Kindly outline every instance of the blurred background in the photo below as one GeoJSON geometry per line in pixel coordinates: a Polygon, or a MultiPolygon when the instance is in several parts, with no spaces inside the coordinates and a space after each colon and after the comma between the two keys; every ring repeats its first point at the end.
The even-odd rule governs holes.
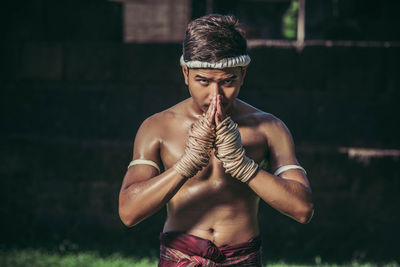
{"type": "Polygon", "coordinates": [[[400,105],[400,2],[392,0],[154,0],[22,0],[3,2],[0,12],[0,107],[1,111],[0,130],[0,247],[2,251],[31,248],[63,252],[93,250],[105,255],[116,252],[135,257],[156,257],[158,253],[158,238],[165,216],[165,209],[130,230],[122,225],[117,212],[118,193],[127,165],[131,159],[133,142],[137,129],[145,118],[168,107],[189,96],[179,68],[182,41],[186,25],[190,20],[210,13],[235,14],[245,26],[252,60],[240,97],[254,106],[277,116],[285,122],[293,134],[300,163],[307,169],[313,190],[316,213],[310,224],[301,225],[277,212],[264,203],[260,206],[260,221],[264,246],[264,259],[297,262],[399,261],[400,217],[399,213],[400,167],[399,117],[400,105]]]}

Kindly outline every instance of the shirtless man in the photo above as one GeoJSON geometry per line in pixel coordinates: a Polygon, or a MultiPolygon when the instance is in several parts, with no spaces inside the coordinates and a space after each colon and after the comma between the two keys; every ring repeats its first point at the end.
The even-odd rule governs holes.
{"type": "Polygon", "coordinates": [[[138,130],[134,144],[133,159],[124,178],[119,198],[119,213],[124,225],[134,226],[166,205],[168,215],[160,238],[161,244],[160,266],[261,266],[261,259],[258,217],[258,206],[260,198],[274,208],[301,223],[306,223],[312,218],[313,210],[310,186],[305,172],[296,159],[291,134],[282,121],[270,114],[257,109],[237,98],[246,74],[246,67],[250,62],[246,42],[234,16],[209,15],[193,21],[189,24],[183,44],[183,54],[181,62],[185,82],[189,89],[191,97],[168,109],[146,119],[138,130]],[[267,168],[258,167],[261,162],[267,162],[267,168]],[[160,165],[166,171],[160,172],[160,165]]]}

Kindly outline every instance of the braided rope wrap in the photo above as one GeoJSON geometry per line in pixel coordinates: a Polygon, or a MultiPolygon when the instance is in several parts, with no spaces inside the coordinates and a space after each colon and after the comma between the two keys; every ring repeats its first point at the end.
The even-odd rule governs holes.
{"type": "Polygon", "coordinates": [[[215,154],[218,159],[222,161],[225,172],[229,174],[244,183],[248,182],[252,177],[258,168],[258,164],[253,160],[249,158],[245,155],[245,150],[242,145],[240,133],[237,127],[237,124],[232,121],[230,117],[226,117],[224,121],[219,124],[216,129],[216,152],[215,154]]]}
{"type": "Polygon", "coordinates": [[[214,143],[215,137],[215,130],[212,126],[210,122],[202,115],[191,127],[189,131],[189,135],[186,141],[185,153],[180,160],[177,161],[173,167],[178,173],[185,177],[192,177],[200,170],[204,167],[208,165],[209,160],[214,143]]]}
{"type": "Polygon", "coordinates": [[[248,55],[242,55],[234,57],[226,58],[225,58],[217,62],[213,62],[213,63],[209,62],[195,61],[185,61],[183,55],[182,55],[180,59],[180,63],[182,66],[186,66],[189,68],[206,68],[219,69],[235,67],[242,67],[246,66],[250,63],[251,59],[248,55]]]}

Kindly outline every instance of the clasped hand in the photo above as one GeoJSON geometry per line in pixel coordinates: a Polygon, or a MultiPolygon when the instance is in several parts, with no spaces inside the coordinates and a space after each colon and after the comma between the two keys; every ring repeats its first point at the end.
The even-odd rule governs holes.
{"type": "Polygon", "coordinates": [[[226,115],[223,111],[221,100],[221,95],[218,95],[214,94],[210,102],[210,104],[207,111],[204,115],[207,121],[213,126],[217,126],[225,119],[226,115]]]}
{"type": "Polygon", "coordinates": [[[182,157],[174,166],[176,171],[186,177],[191,177],[208,164],[212,149],[215,148],[215,154],[218,159],[222,161],[225,172],[243,182],[248,182],[259,167],[256,163],[245,155],[245,151],[242,145],[240,134],[237,128],[237,124],[232,121],[231,118],[226,116],[222,108],[220,95],[214,95],[210,102],[207,112],[196,121],[189,130],[189,136],[186,143],[185,153],[182,157]]]}

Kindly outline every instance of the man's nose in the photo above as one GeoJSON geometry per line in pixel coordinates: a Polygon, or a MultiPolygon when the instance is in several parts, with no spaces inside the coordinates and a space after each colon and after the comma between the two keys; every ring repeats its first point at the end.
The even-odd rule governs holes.
{"type": "Polygon", "coordinates": [[[217,94],[215,95],[221,94],[221,89],[220,85],[216,82],[214,82],[210,84],[210,94],[212,95],[217,94]]]}

